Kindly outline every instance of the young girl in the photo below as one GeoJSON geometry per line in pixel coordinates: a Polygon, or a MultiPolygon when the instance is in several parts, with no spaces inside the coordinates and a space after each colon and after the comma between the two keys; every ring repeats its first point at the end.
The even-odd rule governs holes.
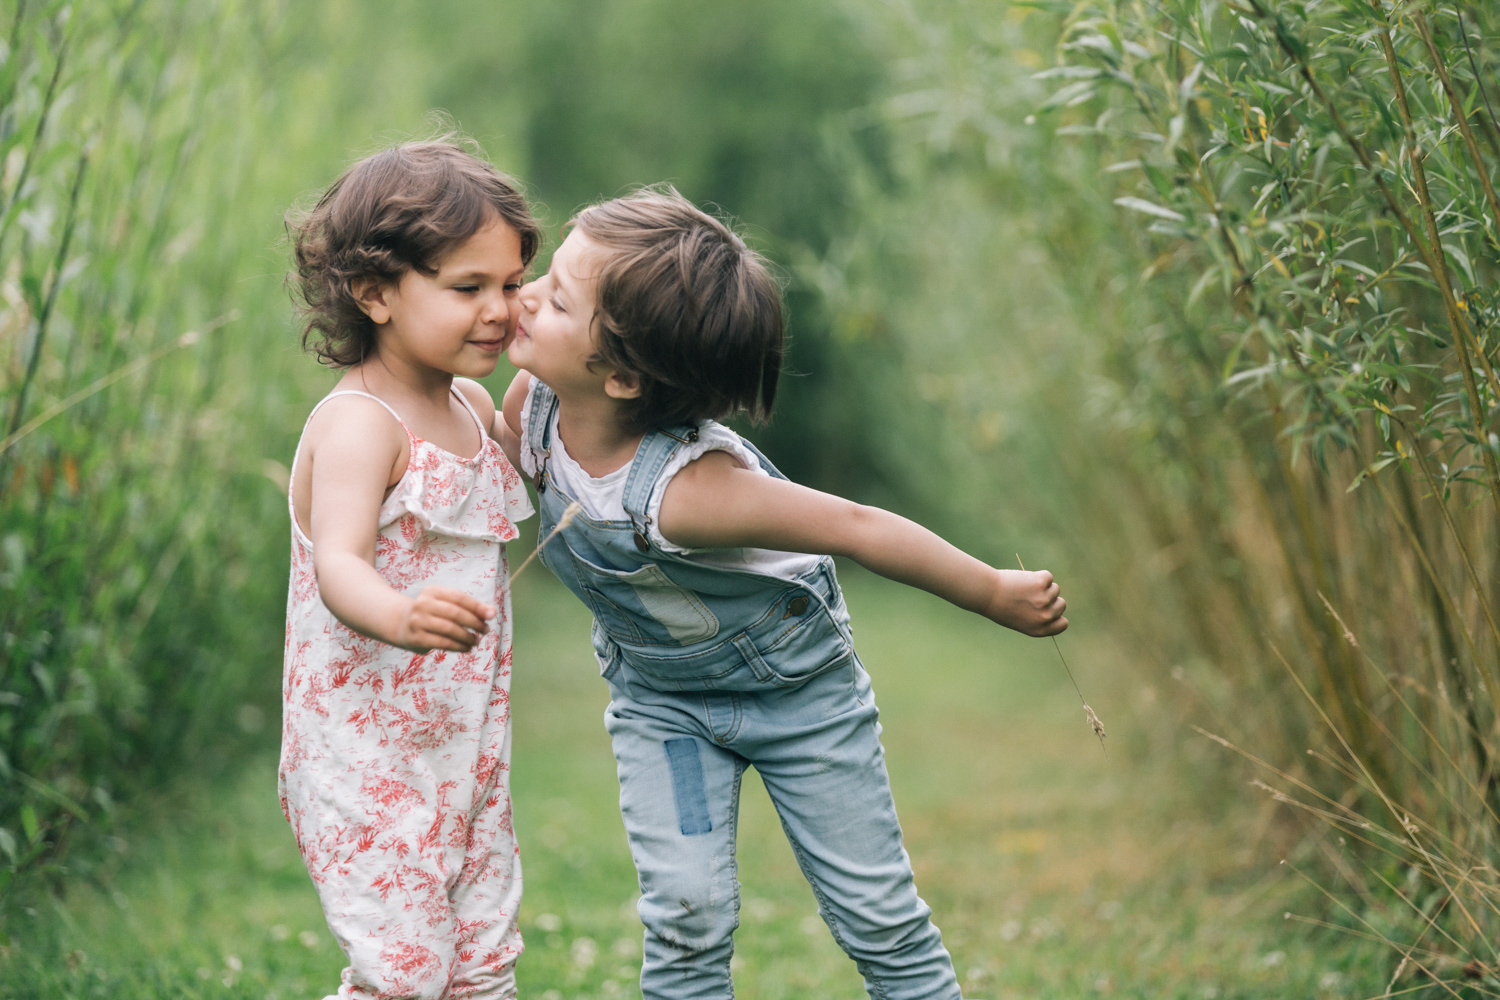
{"type": "Polygon", "coordinates": [[[521,371],[504,398],[507,446],[537,484],[544,537],[575,500],[583,509],[543,551],[543,559],[594,613],[593,643],[612,697],[605,718],[617,759],[622,813],[639,876],[646,947],[641,983],[646,998],[730,998],[731,940],[739,908],[734,849],[740,776],[748,765],[757,768],[835,939],[855,961],[871,996],[889,1000],[952,1000],[960,995],[949,956],[916,891],[887,781],[870,681],[853,650],[849,620],[829,554],[842,555],[1032,636],[1064,630],[1064,604],[1050,574],[992,569],[906,519],[789,483],[747,442],[715,420],[740,411],[764,418],[773,402],[782,351],[782,317],[777,289],[760,259],[730,230],[668,189],[606,202],[580,212],[545,276],[521,289],[522,315],[508,357],[521,371]]]}
{"type": "Polygon", "coordinates": [[[293,540],[285,660],[280,798],[333,933],[348,958],[340,998],[514,997],[513,966],[522,946],[515,920],[522,887],[508,793],[511,640],[504,546],[531,510],[521,479],[488,432],[494,421],[494,403],[472,379],[490,374],[514,333],[523,271],[537,249],[540,234],[520,193],[493,168],[446,141],[387,149],[352,166],[293,229],[298,284],[319,359],[344,371],[341,380],[309,416],[294,462],[290,495],[293,540]]]}

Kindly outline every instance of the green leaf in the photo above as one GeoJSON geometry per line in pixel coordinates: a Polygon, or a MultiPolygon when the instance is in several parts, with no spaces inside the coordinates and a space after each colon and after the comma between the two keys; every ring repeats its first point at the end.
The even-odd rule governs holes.
{"type": "Polygon", "coordinates": [[[0,827],[0,851],[3,851],[13,866],[17,861],[17,841],[12,831],[4,827],[0,827]]]}
{"type": "Polygon", "coordinates": [[[1114,204],[1135,211],[1173,221],[1185,221],[1186,216],[1168,208],[1140,198],[1126,196],[1114,200],[1114,204]]]}
{"type": "Polygon", "coordinates": [[[29,842],[34,843],[39,840],[41,831],[35,811],[31,804],[27,803],[20,808],[20,817],[23,831],[29,842]]]}

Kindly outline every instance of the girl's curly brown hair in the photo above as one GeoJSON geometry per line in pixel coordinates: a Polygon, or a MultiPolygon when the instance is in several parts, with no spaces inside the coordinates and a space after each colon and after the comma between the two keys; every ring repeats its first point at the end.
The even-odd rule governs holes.
{"type": "Polygon", "coordinates": [[[301,341],[322,363],[341,368],[358,364],[370,354],[375,344],[375,325],[356,303],[352,286],[357,279],[374,279],[382,284],[398,282],[410,269],[433,275],[442,257],[496,217],[505,222],[520,235],[522,261],[529,265],[540,247],[541,232],[516,182],[448,138],[402,144],[374,154],[349,167],[306,213],[288,215],[287,224],[295,259],[295,289],[302,301],[306,322],[301,341]]]}

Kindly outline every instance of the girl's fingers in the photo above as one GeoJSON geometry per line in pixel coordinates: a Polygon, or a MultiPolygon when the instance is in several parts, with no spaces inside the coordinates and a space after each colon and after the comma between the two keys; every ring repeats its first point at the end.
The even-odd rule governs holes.
{"type": "Polygon", "coordinates": [[[483,621],[495,617],[497,610],[494,606],[481,601],[464,592],[445,587],[432,586],[425,589],[418,596],[418,600],[427,597],[462,608],[483,621]]]}
{"type": "Polygon", "coordinates": [[[446,616],[428,613],[415,617],[413,624],[419,635],[424,633],[430,637],[445,639],[458,645],[442,647],[466,653],[478,639],[472,632],[446,616]]]}
{"type": "Polygon", "coordinates": [[[452,603],[442,603],[431,609],[431,613],[435,616],[455,623],[465,629],[481,634],[488,632],[489,627],[480,615],[462,606],[452,603]]]}
{"type": "Polygon", "coordinates": [[[444,599],[470,612],[481,620],[486,620],[495,616],[497,612],[496,608],[465,593],[450,590],[444,599]]]}

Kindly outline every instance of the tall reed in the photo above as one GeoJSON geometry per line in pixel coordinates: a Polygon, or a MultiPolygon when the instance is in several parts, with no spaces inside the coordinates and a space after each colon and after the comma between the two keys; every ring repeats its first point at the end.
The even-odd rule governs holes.
{"type": "Polygon", "coordinates": [[[246,216],[265,174],[235,146],[263,138],[276,11],[254,0],[185,4],[142,0],[83,4],[21,0],[8,8],[0,76],[0,590],[0,899],[18,871],[60,872],[61,851],[81,826],[106,822],[117,799],[190,748],[207,749],[231,733],[267,724],[262,698],[273,688],[283,561],[275,492],[259,473],[259,456],[244,447],[265,424],[262,388],[246,376],[258,352],[251,330],[284,326],[275,282],[245,283],[264,263],[277,216],[256,222],[246,216]]]}
{"type": "MultiPolygon", "coordinates": [[[[1420,971],[1412,956],[1399,976],[1494,976],[1500,822],[1500,627],[1500,382],[1500,202],[1494,191],[1500,148],[1494,68],[1500,12],[1490,6],[1350,0],[1092,0],[994,5],[935,0],[888,8],[909,58],[887,117],[906,139],[909,184],[893,208],[871,199],[862,246],[813,270],[837,310],[882,316],[897,351],[928,370],[891,391],[911,402],[920,431],[955,443],[902,454],[920,482],[969,482],[990,508],[1020,509],[1016,522],[1057,527],[1066,561],[1092,572],[1091,596],[1113,607],[1112,623],[1166,686],[1190,692],[1188,714],[1216,736],[1277,769],[1276,794],[1306,802],[1366,850],[1346,858],[1334,837],[1315,837],[1326,862],[1313,877],[1342,872],[1369,890],[1346,904],[1394,944],[1392,972],[1411,948],[1437,951],[1420,971]],[[903,286],[914,306],[879,290],[894,272],[887,255],[933,286],[903,286]],[[1029,472],[1033,497],[1004,484],[1029,472]]],[[[961,495],[928,501],[972,517],[981,505],[961,495]]],[[[1017,527],[991,518],[991,545],[1017,527]]]]}

